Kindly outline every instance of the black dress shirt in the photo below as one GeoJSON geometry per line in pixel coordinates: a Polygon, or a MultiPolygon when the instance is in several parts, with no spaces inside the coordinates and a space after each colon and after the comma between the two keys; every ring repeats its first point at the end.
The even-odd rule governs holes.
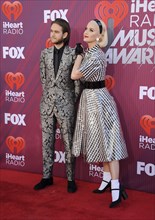
{"type": "Polygon", "coordinates": [[[64,46],[62,47],[59,49],[58,50],[55,46],[54,49],[54,58],[53,60],[54,64],[53,62],[55,75],[56,77],[59,67],[60,63],[64,49],[64,46]]]}

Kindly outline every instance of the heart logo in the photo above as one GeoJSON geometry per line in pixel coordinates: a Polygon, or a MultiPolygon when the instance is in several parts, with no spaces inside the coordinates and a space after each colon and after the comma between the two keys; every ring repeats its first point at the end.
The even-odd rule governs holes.
{"type": "Polygon", "coordinates": [[[141,117],[140,122],[141,127],[145,130],[145,131],[150,137],[151,131],[152,130],[150,129],[155,128],[155,118],[152,117],[148,115],[145,115],[141,117]]]}
{"type": "Polygon", "coordinates": [[[5,74],[5,80],[7,84],[8,84],[11,89],[15,88],[13,87],[16,86],[17,91],[23,84],[25,80],[24,77],[24,75],[20,72],[15,73],[15,74],[11,72],[9,72],[5,74]]]}
{"type": "Polygon", "coordinates": [[[53,44],[50,38],[49,37],[46,41],[46,48],[49,48],[53,46],[53,44]]]}
{"type": "Polygon", "coordinates": [[[9,149],[12,153],[17,153],[17,154],[19,153],[24,149],[25,145],[25,140],[21,137],[14,138],[13,136],[8,136],[6,140],[6,143],[9,149]]]}
{"type": "Polygon", "coordinates": [[[96,6],[94,12],[96,18],[104,21],[106,25],[108,25],[108,21],[111,17],[112,20],[113,18],[114,28],[127,16],[129,10],[128,5],[125,0],[117,1],[112,2],[114,3],[109,3],[109,1],[108,0],[106,1],[100,1],[96,6]]]}
{"type": "Polygon", "coordinates": [[[5,1],[2,5],[2,11],[5,16],[11,21],[11,15],[14,15],[14,20],[18,20],[17,19],[20,15],[21,14],[23,9],[22,4],[18,1],[16,1],[12,3],[8,1],[5,1]]]}
{"type": "Polygon", "coordinates": [[[109,75],[106,75],[105,78],[105,83],[106,87],[109,91],[114,87],[115,83],[115,81],[113,77],[109,75]]]}

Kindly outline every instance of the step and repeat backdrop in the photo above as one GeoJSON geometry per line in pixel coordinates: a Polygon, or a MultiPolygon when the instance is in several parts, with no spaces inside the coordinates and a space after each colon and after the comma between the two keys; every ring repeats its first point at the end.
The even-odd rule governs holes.
{"type": "MultiPolygon", "coordinates": [[[[49,37],[51,21],[57,18],[62,18],[68,21],[71,27],[71,37],[70,46],[74,48],[77,42],[83,43],[82,37],[85,27],[89,20],[96,18],[102,20],[107,24],[109,37],[109,44],[105,51],[108,64],[106,81],[106,85],[116,101],[124,135],[127,145],[129,156],[127,159],[121,161],[121,172],[120,177],[125,186],[129,188],[148,192],[155,193],[155,188],[154,184],[155,176],[155,0],[107,0],[101,1],[97,0],[69,1],[63,0],[59,1],[47,0],[43,1],[39,0],[22,0],[20,1],[1,1],[1,59],[0,92],[1,96],[0,141],[0,164],[1,168],[38,173],[42,173],[42,145],[41,128],[39,107],[42,89],[41,88],[39,67],[40,53],[43,49],[51,46],[51,42],[49,37]]],[[[103,171],[102,164],[86,164],[82,157],[78,157],[76,165],[76,178],[84,181],[95,182],[100,182],[103,175],[103,171]]],[[[63,142],[61,136],[59,126],[57,126],[56,137],[54,175],[62,177],[66,177],[65,170],[65,159],[63,142]]]]}

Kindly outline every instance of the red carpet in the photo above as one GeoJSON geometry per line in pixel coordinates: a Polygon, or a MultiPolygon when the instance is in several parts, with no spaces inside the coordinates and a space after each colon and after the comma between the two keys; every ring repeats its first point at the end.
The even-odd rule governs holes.
{"type": "Polygon", "coordinates": [[[126,201],[123,200],[119,207],[112,209],[108,207],[111,201],[111,197],[110,192],[98,195],[92,193],[91,191],[99,185],[97,184],[80,181],[76,181],[78,186],[78,190],[76,193],[72,194],[67,193],[66,187],[67,187],[66,179],[55,177],[54,180],[54,185],[47,188],[41,191],[34,191],[33,187],[41,178],[40,174],[27,173],[10,170],[0,170],[0,220],[102,220],[155,220],[155,194],[152,194],[126,189],[129,197],[126,201]]]}

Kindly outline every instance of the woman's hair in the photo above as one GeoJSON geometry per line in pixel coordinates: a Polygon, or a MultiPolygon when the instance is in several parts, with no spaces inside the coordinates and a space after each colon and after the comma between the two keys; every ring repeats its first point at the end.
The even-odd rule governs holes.
{"type": "Polygon", "coordinates": [[[51,25],[55,23],[56,24],[57,24],[62,27],[63,35],[66,31],[68,34],[66,38],[65,38],[63,42],[64,42],[64,45],[68,45],[70,40],[70,33],[71,31],[69,23],[65,20],[60,18],[57,18],[57,19],[51,22],[51,25]]]}
{"type": "Polygon", "coordinates": [[[94,22],[95,20],[97,24],[98,24],[101,36],[99,39],[98,44],[101,48],[106,47],[108,43],[108,37],[107,28],[104,22],[101,20],[94,19],[94,22]],[[102,29],[101,29],[100,25],[102,25],[102,29]],[[102,30],[102,32],[100,31],[102,30]]]}

